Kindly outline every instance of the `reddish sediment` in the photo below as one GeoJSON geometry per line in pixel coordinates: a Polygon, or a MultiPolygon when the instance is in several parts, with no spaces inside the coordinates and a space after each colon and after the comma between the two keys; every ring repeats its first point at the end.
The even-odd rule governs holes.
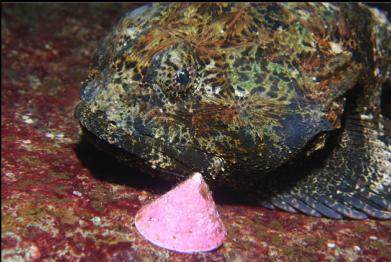
{"type": "Polygon", "coordinates": [[[349,261],[389,261],[391,257],[391,221],[366,220],[362,221],[343,220],[337,221],[265,209],[261,207],[218,203],[217,208],[228,233],[226,240],[221,247],[212,252],[192,254],[181,254],[154,246],[138,234],[133,222],[137,211],[144,205],[159,196],[161,192],[154,193],[143,186],[141,173],[113,169],[117,174],[110,174],[113,162],[102,163],[102,159],[94,159],[99,155],[80,146],[80,127],[73,115],[75,105],[79,99],[80,84],[86,77],[88,64],[99,43],[123,14],[136,4],[57,5],[53,4],[2,4],[2,102],[1,106],[2,128],[2,161],[1,165],[2,185],[1,193],[2,205],[2,230],[1,255],[3,261],[22,259],[37,261],[47,258],[58,260],[77,261],[109,260],[116,261],[132,260],[189,261],[229,261],[233,260],[254,261],[313,261],[326,260],[349,261]],[[103,172],[94,171],[94,166],[103,172]],[[84,162],[82,155],[87,155],[84,162]]]}

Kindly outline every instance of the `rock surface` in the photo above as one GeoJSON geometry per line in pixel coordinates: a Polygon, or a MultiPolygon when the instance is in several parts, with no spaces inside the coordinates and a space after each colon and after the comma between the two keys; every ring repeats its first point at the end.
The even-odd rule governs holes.
{"type": "Polygon", "coordinates": [[[101,260],[122,261],[130,260],[143,261],[257,261],[317,261],[321,260],[354,261],[391,261],[391,221],[355,221],[347,220],[335,221],[276,211],[247,205],[215,195],[220,216],[227,229],[227,238],[223,245],[214,252],[191,254],[181,254],[154,246],[138,234],[133,222],[136,212],[144,205],[168,190],[172,186],[124,167],[109,157],[96,151],[80,140],[80,127],[72,115],[79,96],[80,83],[86,76],[87,66],[98,44],[123,13],[135,7],[135,4],[88,4],[83,5],[25,4],[2,4],[1,28],[2,40],[2,128],[2,161],[1,165],[2,185],[2,230],[1,255],[3,261],[21,260],[38,261],[49,259],[72,261],[80,260],[85,261],[101,260]]]}

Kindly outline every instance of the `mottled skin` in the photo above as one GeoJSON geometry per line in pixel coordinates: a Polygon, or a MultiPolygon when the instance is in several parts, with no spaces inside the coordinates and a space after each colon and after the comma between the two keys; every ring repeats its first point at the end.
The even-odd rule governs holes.
{"type": "Polygon", "coordinates": [[[139,161],[174,177],[185,177],[198,170],[212,184],[225,184],[239,189],[251,188],[253,195],[267,200],[264,205],[275,206],[294,212],[298,210],[311,215],[324,215],[335,218],[346,216],[354,218],[378,217],[390,218],[390,156],[389,135],[385,130],[380,110],[380,94],[382,84],[389,79],[391,41],[389,24],[381,15],[363,5],[286,3],[276,4],[157,4],[144,6],[125,15],[97,52],[87,79],[81,90],[81,101],[75,113],[87,133],[122,149],[113,153],[126,162],[136,157],[139,161]],[[357,184],[362,188],[359,205],[353,196],[358,190],[357,184]],[[337,195],[337,191],[344,191],[345,195],[337,195]],[[314,167],[314,161],[322,163],[314,167]]]}

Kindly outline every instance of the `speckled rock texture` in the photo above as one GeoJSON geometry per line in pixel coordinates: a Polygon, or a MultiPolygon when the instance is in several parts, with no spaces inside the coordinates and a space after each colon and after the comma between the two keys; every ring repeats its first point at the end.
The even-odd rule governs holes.
{"type": "Polygon", "coordinates": [[[2,157],[1,164],[2,186],[1,194],[2,202],[2,234],[1,251],[2,261],[37,261],[53,259],[59,261],[283,261],[391,261],[391,221],[378,221],[372,220],[358,221],[344,220],[338,221],[264,209],[234,199],[225,192],[215,192],[219,214],[228,231],[226,242],[216,251],[189,255],[177,253],[153,246],[138,233],[134,224],[134,216],[141,207],[168,190],[172,185],[154,178],[152,174],[142,174],[138,171],[123,166],[108,156],[97,151],[82,140],[79,124],[73,116],[74,108],[79,98],[80,82],[86,77],[87,67],[98,44],[123,13],[137,6],[136,4],[68,4],[64,5],[44,4],[2,4],[1,26],[2,42],[2,71],[1,100],[2,120],[1,135],[2,157]]]}

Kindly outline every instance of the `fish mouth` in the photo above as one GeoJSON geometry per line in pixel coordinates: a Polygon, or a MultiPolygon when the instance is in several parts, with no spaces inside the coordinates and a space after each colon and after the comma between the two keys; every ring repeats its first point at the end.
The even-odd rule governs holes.
{"type": "Polygon", "coordinates": [[[169,143],[145,133],[139,132],[131,134],[127,133],[120,127],[108,120],[105,113],[99,110],[93,112],[85,102],[80,102],[76,107],[74,116],[79,120],[85,134],[92,139],[95,145],[113,155],[117,158],[126,162],[130,162],[136,158],[146,165],[151,167],[164,175],[175,177],[181,179],[186,177],[195,172],[201,172],[207,169],[210,164],[210,156],[205,152],[188,145],[169,143]],[[156,159],[157,156],[168,161],[165,163],[156,159]]]}

